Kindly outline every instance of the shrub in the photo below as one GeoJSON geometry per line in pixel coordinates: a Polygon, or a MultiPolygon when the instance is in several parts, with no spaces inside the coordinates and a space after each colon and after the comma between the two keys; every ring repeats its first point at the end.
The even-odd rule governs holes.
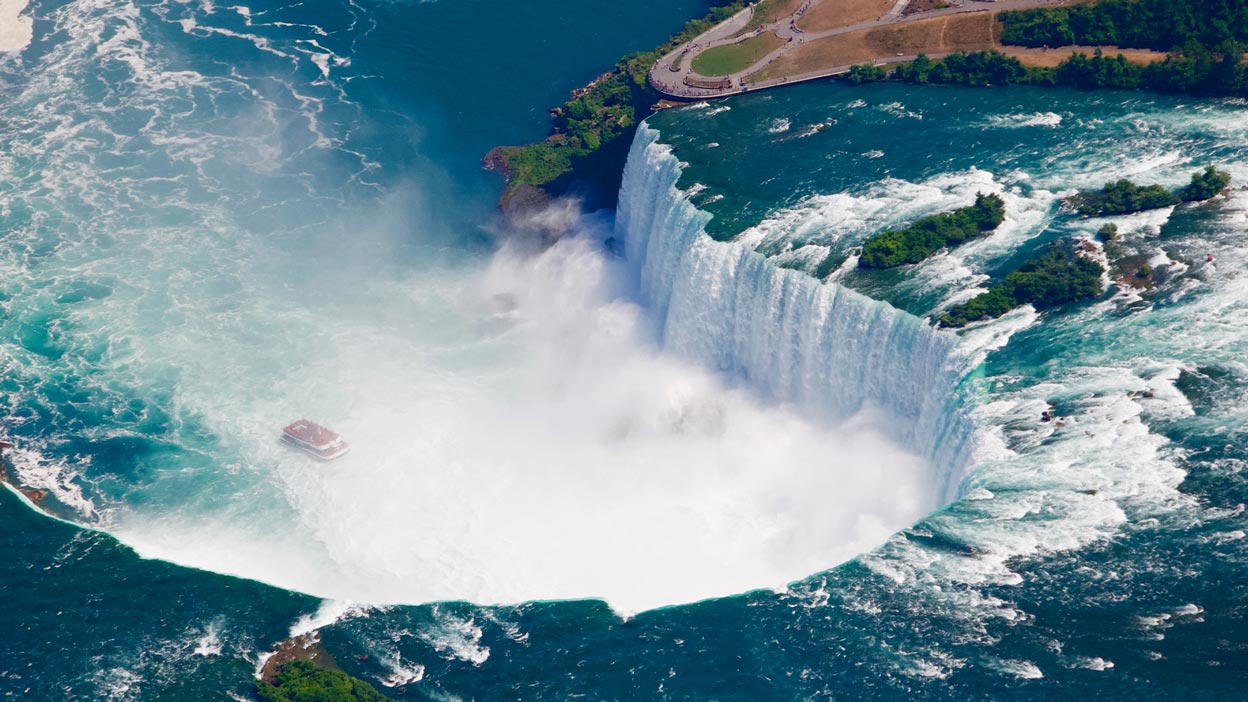
{"type": "Polygon", "coordinates": [[[974,205],[949,212],[925,217],[903,229],[886,231],[869,238],[864,244],[858,266],[868,269],[888,268],[920,262],[942,248],[954,246],[994,230],[1004,221],[1004,202],[998,195],[978,193],[974,205]]]}
{"type": "Polygon", "coordinates": [[[1086,216],[1102,216],[1127,214],[1170,206],[1179,203],[1179,198],[1160,185],[1139,186],[1125,178],[1105,185],[1101,190],[1078,193],[1068,201],[1079,214],[1086,216]]]}
{"type": "Polygon", "coordinates": [[[320,669],[308,661],[293,661],[282,666],[273,683],[262,681],[256,687],[261,702],[389,702],[376,689],[364,681],[341,672],[320,669]]]}
{"type": "Polygon", "coordinates": [[[859,84],[878,81],[884,79],[887,75],[885,70],[873,64],[860,64],[851,66],[847,76],[848,81],[854,84],[859,84]]]}
{"type": "Polygon", "coordinates": [[[1229,173],[1217,170],[1213,165],[1208,165],[1203,171],[1192,175],[1190,184],[1179,191],[1178,197],[1186,202],[1204,201],[1211,198],[1223,191],[1229,186],[1231,179],[1229,173]]]}
{"type": "Polygon", "coordinates": [[[1042,310],[1098,296],[1101,292],[1101,277],[1105,271],[1097,262],[1078,255],[1068,248],[1054,245],[1043,254],[1030,260],[1017,270],[1007,275],[1001,283],[991,286],[988,291],[965,303],[951,307],[939,321],[942,326],[959,327],[980,319],[998,317],[1018,306],[1029,303],[1042,310]]]}
{"type": "Polygon", "coordinates": [[[1171,206],[1183,202],[1204,201],[1216,195],[1229,186],[1231,176],[1211,165],[1192,175],[1190,184],[1173,193],[1159,185],[1139,186],[1126,179],[1108,183],[1099,191],[1081,192],[1067,200],[1081,215],[1090,216],[1120,215],[1171,206]]]}

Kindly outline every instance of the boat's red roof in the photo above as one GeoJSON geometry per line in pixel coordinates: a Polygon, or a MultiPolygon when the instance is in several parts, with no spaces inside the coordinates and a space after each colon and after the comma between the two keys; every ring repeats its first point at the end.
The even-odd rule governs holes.
{"type": "Polygon", "coordinates": [[[339,441],[340,437],[337,433],[307,419],[301,419],[288,425],[283,429],[284,433],[298,440],[317,447],[323,447],[331,445],[339,441]]]}

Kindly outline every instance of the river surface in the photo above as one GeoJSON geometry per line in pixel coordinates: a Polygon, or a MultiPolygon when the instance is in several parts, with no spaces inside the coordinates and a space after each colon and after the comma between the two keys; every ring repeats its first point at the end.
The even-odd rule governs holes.
{"type": "Polygon", "coordinates": [[[1046,699],[1056,697],[1234,699],[1248,684],[1244,422],[1248,200],[1240,190],[1207,204],[1114,219],[1125,238],[1116,248],[1087,247],[1128,271],[1151,265],[1155,288],[1114,287],[1098,302],[1042,314],[1026,308],[956,335],[924,322],[1053,241],[1087,240],[1104,221],[1076,219],[1059,207],[1064,193],[1123,176],[1175,186],[1210,161],[1247,183],[1248,120],[1243,103],[1113,93],[818,83],[655,115],[633,143],[616,212],[560,201],[537,216],[577,232],[543,253],[494,244],[498,182],[478,161],[491,146],[540,138],[549,108],[628,51],[651,47],[702,8],[698,2],[497,4],[482,0],[229,6],[99,0],[32,4],[34,42],[0,60],[0,214],[9,244],[0,253],[0,355],[11,463],[25,483],[46,490],[65,521],[51,519],[2,492],[0,693],[18,700],[245,700],[263,653],[282,637],[316,628],[342,667],[402,699],[1046,699]],[[996,234],[896,275],[854,271],[852,250],[872,231],[961,205],[990,190],[1005,197],[1008,220],[996,234]],[[276,429],[302,415],[328,423],[354,445],[348,457],[322,466],[278,444],[276,429]]]}

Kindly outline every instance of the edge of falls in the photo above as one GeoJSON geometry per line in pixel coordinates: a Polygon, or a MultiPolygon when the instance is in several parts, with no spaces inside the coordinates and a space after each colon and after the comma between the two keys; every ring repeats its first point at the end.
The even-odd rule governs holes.
{"type": "Polygon", "coordinates": [[[704,231],[712,215],[697,208],[677,185],[683,169],[670,147],[659,142],[660,133],[643,122],[632,145],[624,174],[614,230],[638,279],[640,297],[656,317],[665,349],[744,382],[768,399],[789,404],[826,421],[843,421],[865,410],[880,413],[880,428],[896,441],[926,458],[938,473],[933,481],[943,505],[954,500],[975,452],[974,426],[968,415],[961,381],[972,367],[955,334],[939,330],[915,316],[834,283],[822,283],[802,272],[775,267],[762,255],[738,243],[716,241],[704,231]]]}

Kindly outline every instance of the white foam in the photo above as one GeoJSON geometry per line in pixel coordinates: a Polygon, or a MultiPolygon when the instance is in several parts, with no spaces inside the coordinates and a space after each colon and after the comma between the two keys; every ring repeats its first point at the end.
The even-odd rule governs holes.
{"type": "Polygon", "coordinates": [[[772,134],[779,134],[787,132],[791,127],[791,121],[787,118],[776,118],[771,121],[767,131],[772,134]]]}
{"type": "Polygon", "coordinates": [[[202,634],[196,639],[194,648],[192,652],[194,656],[205,657],[210,657],[219,656],[222,652],[223,648],[223,644],[216,626],[210,625],[204,629],[202,634]]]}
{"type": "MultiPolygon", "coordinates": [[[[584,240],[566,240],[536,259],[504,250],[486,271],[461,270],[360,288],[353,301],[339,301],[331,337],[317,336],[308,311],[277,315],[267,302],[250,312],[319,340],[296,378],[279,374],[249,391],[245,386],[275,369],[276,356],[224,354],[181,378],[179,400],[231,440],[223,462],[238,461],[243,479],[224,509],[187,506],[184,513],[123,508],[111,517],[111,530],[142,554],[241,575],[337,599],[374,603],[467,599],[483,603],[598,596],[623,612],[785,584],[854,556],[933,508],[922,462],[882,437],[869,414],[851,416],[849,428],[806,421],[790,408],[764,403],[687,362],[667,357],[655,347],[648,319],[639,307],[619,297],[625,277],[606,256],[584,240]],[[306,412],[321,418],[348,437],[354,452],[322,467],[282,449],[272,437],[282,422],[306,412]],[[499,293],[516,300],[515,316],[496,324],[487,309],[499,293]],[[868,460],[879,469],[860,474],[852,469],[868,460]],[[266,513],[262,524],[236,515],[266,513]]],[[[181,357],[192,351],[180,344],[148,353],[181,357]]]]}
{"type": "Polygon", "coordinates": [[[362,615],[367,609],[347,601],[331,600],[325,600],[319,606],[317,611],[313,614],[305,614],[300,616],[290,629],[289,636],[294,638],[311,634],[325,627],[342,620],[362,615]]]}
{"type": "Polygon", "coordinates": [[[27,0],[0,0],[0,52],[9,52],[20,51],[30,44],[33,38],[33,17],[22,13],[27,5],[27,0]]]}
{"type": "Polygon", "coordinates": [[[433,611],[436,622],[435,626],[421,630],[419,636],[440,653],[449,659],[470,663],[474,666],[480,666],[488,660],[491,649],[481,644],[483,632],[473,619],[460,617],[443,611],[435,607],[433,611]]]}
{"type": "Polygon", "coordinates": [[[994,668],[1002,673],[1012,676],[1019,679],[1029,680],[1040,679],[1044,677],[1043,673],[1034,662],[1023,660],[995,659],[988,662],[989,667],[994,668]]]}
{"type": "Polygon", "coordinates": [[[998,127],[1031,127],[1040,126],[1053,128],[1061,125],[1063,119],[1062,115],[1051,112],[1002,115],[991,116],[988,121],[990,125],[998,127]]]}

